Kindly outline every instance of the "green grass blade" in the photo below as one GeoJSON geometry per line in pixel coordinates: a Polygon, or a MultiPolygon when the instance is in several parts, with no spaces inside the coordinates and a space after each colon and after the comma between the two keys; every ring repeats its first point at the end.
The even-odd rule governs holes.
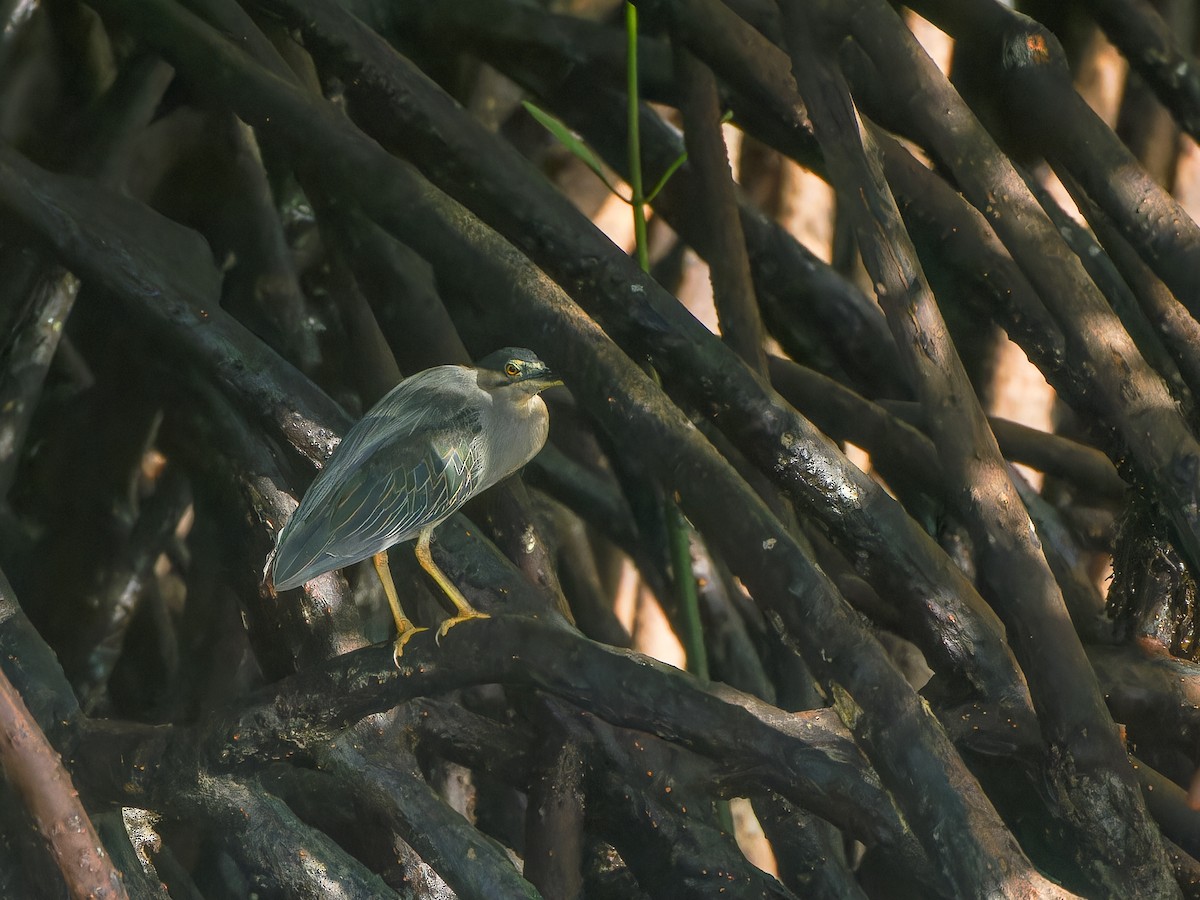
{"type": "Polygon", "coordinates": [[[523,100],[523,105],[530,115],[545,128],[577,158],[598,176],[614,195],[621,196],[606,176],[601,163],[591,150],[571,132],[563,122],[538,107],[528,100],[523,100]]]}
{"type": "Polygon", "coordinates": [[[665,186],[671,177],[687,160],[687,154],[684,153],[677,157],[660,178],[645,198],[645,203],[652,203],[656,196],[665,186]]]}

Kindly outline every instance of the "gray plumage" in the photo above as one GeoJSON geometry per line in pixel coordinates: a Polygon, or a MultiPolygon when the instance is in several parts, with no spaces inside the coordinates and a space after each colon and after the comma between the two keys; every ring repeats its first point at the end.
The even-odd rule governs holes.
{"type": "Polygon", "coordinates": [[[531,350],[507,347],[482,360],[477,368],[449,365],[428,369],[403,380],[351,428],[280,533],[272,566],[276,590],[292,589],[325,572],[358,562],[436,526],[460,508],[466,501],[521,468],[543,447],[548,433],[548,411],[538,392],[559,382],[531,350]]]}

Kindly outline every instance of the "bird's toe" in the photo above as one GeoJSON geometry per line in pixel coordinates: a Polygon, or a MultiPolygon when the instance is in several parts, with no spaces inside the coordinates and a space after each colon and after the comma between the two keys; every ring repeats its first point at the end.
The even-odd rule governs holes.
{"type": "Polygon", "coordinates": [[[435,639],[438,644],[448,631],[453,627],[467,621],[490,618],[490,615],[478,611],[472,610],[471,612],[461,613],[444,621],[439,628],[435,639]]]}
{"type": "Polygon", "coordinates": [[[423,627],[412,627],[400,632],[394,644],[394,659],[395,665],[399,668],[401,659],[405,645],[417,633],[429,630],[423,627]]]}

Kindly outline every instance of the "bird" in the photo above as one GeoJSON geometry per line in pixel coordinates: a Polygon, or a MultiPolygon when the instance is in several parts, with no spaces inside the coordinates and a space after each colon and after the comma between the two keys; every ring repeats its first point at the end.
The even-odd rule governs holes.
{"type": "Polygon", "coordinates": [[[278,535],[270,570],[276,591],[291,590],[324,573],[372,558],[398,629],[393,656],[398,667],[406,643],[420,631],[404,613],[388,568],[387,549],[416,537],[415,553],[419,563],[456,607],[456,614],[442,623],[437,633],[438,643],[453,626],[482,617],[431,558],[430,542],[434,529],[472,498],[519,470],[541,450],[548,436],[549,414],[540,392],[563,383],[530,349],[509,347],[486,356],[475,367],[448,364],[427,369],[402,380],[349,430],[278,535]]]}

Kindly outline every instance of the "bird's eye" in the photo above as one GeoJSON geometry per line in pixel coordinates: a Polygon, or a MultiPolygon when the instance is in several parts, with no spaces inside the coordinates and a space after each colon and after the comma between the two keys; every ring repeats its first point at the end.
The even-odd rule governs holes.
{"type": "Polygon", "coordinates": [[[507,376],[511,378],[517,377],[520,373],[519,367],[513,362],[508,362],[505,366],[504,371],[507,376]]]}

